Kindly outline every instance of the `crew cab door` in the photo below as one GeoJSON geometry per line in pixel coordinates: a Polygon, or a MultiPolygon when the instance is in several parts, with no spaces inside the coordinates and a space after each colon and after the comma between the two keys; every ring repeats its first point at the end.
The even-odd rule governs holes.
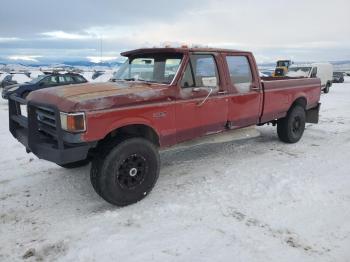
{"type": "Polygon", "coordinates": [[[208,134],[218,132],[224,130],[227,122],[228,104],[228,100],[225,96],[225,90],[223,90],[222,80],[221,70],[218,70],[218,58],[213,54],[190,54],[183,76],[179,86],[179,96],[176,102],[176,114],[175,118],[177,129],[177,142],[180,142],[208,134]]]}
{"type": "Polygon", "coordinates": [[[224,55],[226,67],[228,83],[230,91],[228,106],[228,117],[230,128],[244,127],[257,124],[259,120],[260,113],[262,109],[262,91],[260,85],[259,76],[257,73],[255,62],[251,56],[245,53],[235,53],[233,54],[228,54],[224,55]]]}

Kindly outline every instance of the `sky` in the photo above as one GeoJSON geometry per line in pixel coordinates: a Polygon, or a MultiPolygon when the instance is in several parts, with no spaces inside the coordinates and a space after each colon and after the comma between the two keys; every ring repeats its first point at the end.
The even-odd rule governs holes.
{"type": "Polygon", "coordinates": [[[57,62],[85,59],[98,62],[102,59],[106,61],[119,58],[120,52],[136,48],[171,45],[178,46],[184,44],[253,51],[259,63],[273,62],[278,59],[291,59],[295,61],[327,61],[350,60],[350,0],[344,0],[259,0],[246,0],[242,1],[232,0],[172,0],[123,1],[117,0],[22,0],[10,1],[0,0],[0,60],[6,60],[24,62],[40,62],[44,61],[57,62]]]}

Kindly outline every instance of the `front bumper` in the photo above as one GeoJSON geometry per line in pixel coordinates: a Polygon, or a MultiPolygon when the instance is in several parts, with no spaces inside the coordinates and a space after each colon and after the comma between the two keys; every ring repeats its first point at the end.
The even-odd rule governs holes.
{"type": "Polygon", "coordinates": [[[90,150],[96,146],[97,142],[82,142],[79,134],[73,134],[66,132],[60,128],[61,124],[60,123],[59,110],[51,105],[40,104],[25,100],[13,95],[8,98],[9,104],[9,128],[12,135],[25,146],[26,150],[35,154],[38,158],[50,161],[60,165],[76,162],[87,158],[90,150]],[[21,111],[21,105],[27,105],[27,118],[21,111]]]}

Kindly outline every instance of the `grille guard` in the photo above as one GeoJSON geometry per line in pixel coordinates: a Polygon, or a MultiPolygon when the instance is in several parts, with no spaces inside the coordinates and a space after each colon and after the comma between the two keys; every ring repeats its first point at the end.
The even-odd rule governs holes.
{"type": "Polygon", "coordinates": [[[92,142],[86,143],[82,142],[79,134],[72,134],[61,130],[60,113],[57,107],[51,105],[29,101],[13,95],[11,95],[8,100],[9,106],[9,128],[12,135],[26,147],[27,152],[31,152],[40,158],[62,165],[86,159],[88,156],[89,150],[97,145],[97,142],[92,142]],[[55,134],[52,134],[52,138],[44,135],[40,130],[40,123],[36,110],[40,107],[48,108],[54,111],[56,127],[55,134]],[[21,110],[21,105],[27,105],[27,117],[23,116],[21,110]]]}

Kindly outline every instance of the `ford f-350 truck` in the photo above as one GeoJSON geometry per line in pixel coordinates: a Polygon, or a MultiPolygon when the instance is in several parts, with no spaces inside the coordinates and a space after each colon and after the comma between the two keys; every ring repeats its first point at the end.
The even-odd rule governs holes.
{"type": "Polygon", "coordinates": [[[76,167],[92,162],[90,175],[92,184],[96,192],[105,200],[115,205],[122,206],[137,202],[146,196],[155,185],[160,171],[159,149],[166,148],[185,141],[211,134],[254,125],[262,125],[268,123],[277,124],[277,132],[281,141],[288,143],[296,143],[302,137],[306,122],[318,123],[321,87],[319,79],[291,78],[260,78],[254,57],[250,52],[221,49],[181,47],[183,48],[158,48],[140,49],[122,53],[127,59],[109,82],[56,87],[32,92],[25,100],[15,96],[9,97],[9,128],[13,136],[23,144],[28,152],[66,168],[76,167]],[[24,104],[27,108],[26,113],[22,109],[24,104]]]}

